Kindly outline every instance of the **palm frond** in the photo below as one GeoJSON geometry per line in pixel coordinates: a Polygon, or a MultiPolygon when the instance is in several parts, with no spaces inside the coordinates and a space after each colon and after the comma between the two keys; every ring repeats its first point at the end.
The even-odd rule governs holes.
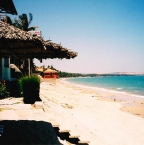
{"type": "Polygon", "coordinates": [[[31,27],[27,29],[29,30],[27,31],[33,31],[37,28],[33,27],[31,27]]]}
{"type": "Polygon", "coordinates": [[[33,27],[29,27],[28,30],[29,31],[34,30],[32,31],[37,30],[35,29],[39,27],[38,26],[31,26],[33,27]]]}
{"type": "Polygon", "coordinates": [[[29,18],[28,25],[30,26],[31,23],[33,19],[33,16],[30,12],[29,14],[29,18]]]}
{"type": "Polygon", "coordinates": [[[29,27],[33,19],[33,16],[30,12],[29,15],[29,20],[27,14],[23,13],[24,14],[20,15],[14,19],[14,23],[13,24],[14,26],[19,28],[25,31],[29,31],[34,30],[39,27],[36,26],[30,27],[29,27]]]}

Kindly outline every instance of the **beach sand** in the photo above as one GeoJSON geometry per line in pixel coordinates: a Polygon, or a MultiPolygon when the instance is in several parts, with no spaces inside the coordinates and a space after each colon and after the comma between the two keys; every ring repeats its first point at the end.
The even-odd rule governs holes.
{"type": "Polygon", "coordinates": [[[63,80],[58,79],[57,81],[51,82],[45,82],[45,81],[41,83],[40,96],[44,104],[44,110],[48,113],[50,118],[56,120],[60,125],[62,129],[70,130],[70,135],[80,135],[80,139],[84,141],[90,141],[90,145],[144,145],[144,100],[140,98],[114,92],[101,90],[92,89],[76,85],[64,82],[63,80]]]}

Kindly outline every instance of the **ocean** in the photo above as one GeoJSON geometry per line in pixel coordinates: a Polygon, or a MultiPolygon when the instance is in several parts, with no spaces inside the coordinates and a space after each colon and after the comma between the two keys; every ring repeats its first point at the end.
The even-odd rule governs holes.
{"type": "Polygon", "coordinates": [[[90,87],[97,88],[105,90],[109,90],[121,93],[132,95],[139,97],[144,98],[144,76],[136,75],[134,76],[106,76],[90,77],[84,78],[86,77],[74,78],[70,78],[66,79],[66,81],[77,84],[90,87]]]}

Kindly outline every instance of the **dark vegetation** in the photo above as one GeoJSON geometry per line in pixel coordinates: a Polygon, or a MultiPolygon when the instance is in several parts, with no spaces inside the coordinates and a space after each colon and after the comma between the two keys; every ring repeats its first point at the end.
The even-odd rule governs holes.
{"type": "Polygon", "coordinates": [[[15,81],[6,81],[6,86],[9,93],[10,93],[9,96],[14,97],[21,97],[21,93],[20,88],[18,82],[18,80],[13,80],[15,81]]]}
{"type": "Polygon", "coordinates": [[[30,76],[26,76],[19,79],[19,84],[20,88],[23,98],[24,103],[27,104],[34,104],[36,100],[37,101],[41,101],[40,96],[39,98],[40,84],[40,78],[37,76],[32,75],[30,76]]]}
{"type": "Polygon", "coordinates": [[[102,77],[113,76],[128,76],[128,74],[85,74],[77,73],[73,73],[63,72],[59,71],[59,78],[63,78],[72,77],[97,77],[104,76],[102,77]]]}
{"type": "Polygon", "coordinates": [[[5,98],[9,96],[10,92],[9,93],[6,85],[5,82],[0,82],[0,99],[1,99],[5,98]]]}
{"type": "Polygon", "coordinates": [[[11,97],[23,97],[23,100],[25,104],[34,104],[36,100],[37,101],[41,101],[40,96],[39,98],[40,84],[40,78],[37,76],[32,75],[30,76],[25,76],[20,78],[19,80],[11,81],[0,82],[0,99],[2,99],[10,96],[11,97]]]}

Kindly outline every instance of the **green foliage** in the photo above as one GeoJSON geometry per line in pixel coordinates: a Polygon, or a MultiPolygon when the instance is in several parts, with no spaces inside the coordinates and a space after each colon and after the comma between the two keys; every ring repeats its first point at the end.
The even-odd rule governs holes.
{"type": "Polygon", "coordinates": [[[8,92],[5,84],[4,83],[2,84],[1,82],[0,87],[0,99],[8,97],[10,93],[8,92]]]}
{"type": "Polygon", "coordinates": [[[23,77],[20,79],[19,80],[20,89],[24,98],[23,100],[25,104],[34,104],[36,100],[37,101],[41,101],[40,97],[39,99],[40,82],[40,78],[38,76],[34,76],[34,75],[32,76],[27,76],[23,77]]]}
{"type": "Polygon", "coordinates": [[[82,77],[85,76],[79,73],[75,73],[61,72],[60,70],[59,74],[59,78],[63,78],[72,77],[82,77]]]}
{"type": "Polygon", "coordinates": [[[77,73],[73,73],[63,72],[59,71],[59,78],[63,78],[72,77],[96,77],[103,76],[101,77],[112,76],[124,76],[125,75],[126,77],[126,74],[85,74],[77,73]]]}
{"type": "Polygon", "coordinates": [[[33,16],[30,12],[29,15],[29,19],[27,15],[28,14],[22,13],[24,14],[20,15],[14,19],[14,21],[13,25],[18,28],[23,29],[21,30],[28,31],[34,30],[39,27],[36,26],[30,27],[29,27],[33,19],[33,16]]]}

